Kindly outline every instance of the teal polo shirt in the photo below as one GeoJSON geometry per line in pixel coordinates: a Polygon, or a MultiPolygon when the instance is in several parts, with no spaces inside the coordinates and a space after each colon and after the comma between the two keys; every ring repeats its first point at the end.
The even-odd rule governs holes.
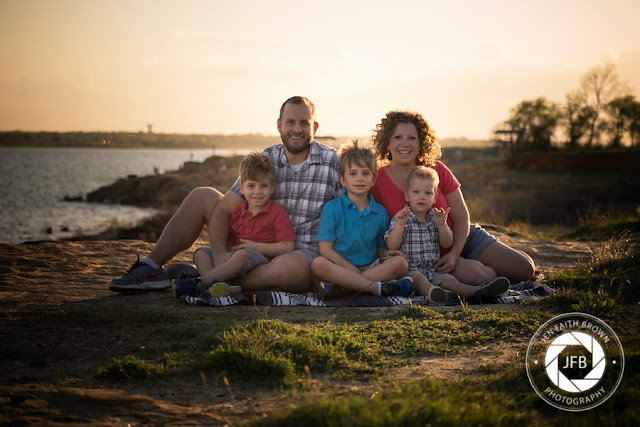
{"type": "Polygon", "coordinates": [[[373,263],[377,258],[377,248],[385,246],[384,234],[388,227],[388,216],[385,208],[376,202],[370,194],[368,195],[369,205],[360,213],[356,204],[349,200],[345,191],[341,196],[326,203],[323,209],[320,221],[318,235],[318,241],[327,242],[334,242],[333,249],[354,266],[364,266],[373,263]]]}

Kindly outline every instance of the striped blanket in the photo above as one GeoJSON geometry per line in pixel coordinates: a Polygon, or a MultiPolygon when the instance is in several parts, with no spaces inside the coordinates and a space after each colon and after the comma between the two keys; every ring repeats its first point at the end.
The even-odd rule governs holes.
{"type": "MultiPolygon", "coordinates": [[[[181,296],[180,300],[191,305],[229,306],[239,304],[249,305],[286,306],[301,306],[334,307],[346,306],[359,307],[394,306],[401,305],[438,305],[429,301],[426,296],[420,296],[408,298],[402,297],[389,297],[364,294],[345,295],[334,299],[320,300],[315,293],[311,292],[304,294],[270,291],[261,291],[257,292],[245,292],[233,293],[227,297],[216,298],[208,296],[181,296]]],[[[466,300],[470,304],[488,303],[493,304],[508,304],[551,295],[555,291],[542,283],[530,281],[511,284],[509,292],[497,298],[489,297],[476,297],[466,300]]],[[[447,305],[459,305],[459,301],[455,299],[447,305]]]]}

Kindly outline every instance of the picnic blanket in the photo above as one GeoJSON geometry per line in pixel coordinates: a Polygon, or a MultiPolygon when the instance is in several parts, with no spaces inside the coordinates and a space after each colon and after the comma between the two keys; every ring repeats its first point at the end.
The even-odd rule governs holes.
{"type": "MultiPolygon", "coordinates": [[[[190,305],[229,306],[239,304],[249,305],[284,306],[299,306],[334,307],[346,306],[359,307],[394,306],[401,305],[441,305],[433,303],[425,296],[416,296],[411,298],[378,296],[366,294],[359,294],[345,295],[334,299],[320,300],[316,293],[310,292],[305,294],[271,291],[260,291],[256,292],[243,292],[233,293],[227,297],[214,297],[203,295],[198,297],[192,296],[181,296],[180,300],[190,305]]],[[[551,295],[556,291],[542,283],[531,281],[526,281],[510,285],[508,292],[499,297],[474,297],[465,301],[470,304],[488,303],[493,304],[507,304],[519,302],[551,295]]],[[[461,303],[456,299],[446,305],[457,305],[461,303]]]]}

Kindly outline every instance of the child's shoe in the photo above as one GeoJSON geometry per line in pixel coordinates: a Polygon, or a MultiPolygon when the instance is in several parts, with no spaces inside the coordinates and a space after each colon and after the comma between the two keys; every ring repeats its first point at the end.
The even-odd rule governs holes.
{"type": "Polygon", "coordinates": [[[312,291],[317,294],[319,300],[323,301],[328,299],[335,298],[343,294],[342,290],[343,289],[329,282],[325,282],[315,279],[312,286],[312,291]]]}
{"type": "Polygon", "coordinates": [[[176,298],[186,295],[199,297],[198,296],[202,295],[203,291],[205,288],[200,278],[187,278],[185,279],[175,279],[171,280],[172,287],[173,293],[176,298]]]}
{"type": "Polygon", "coordinates": [[[230,285],[225,282],[217,282],[213,284],[208,288],[209,294],[213,297],[226,297],[235,292],[241,292],[241,286],[234,286],[230,285]]]}
{"type": "Polygon", "coordinates": [[[508,279],[504,277],[499,277],[485,284],[483,284],[477,287],[472,296],[483,296],[496,297],[508,291],[509,289],[510,283],[508,279]]]}
{"type": "Polygon", "coordinates": [[[449,302],[453,299],[453,295],[451,291],[443,289],[437,286],[433,286],[435,287],[430,288],[428,292],[428,298],[430,302],[441,304],[445,304],[449,302]]]}
{"type": "Polygon", "coordinates": [[[166,267],[166,272],[169,280],[179,279],[194,278],[200,277],[197,269],[190,264],[185,262],[177,262],[171,264],[166,267]]]}
{"type": "Polygon", "coordinates": [[[382,282],[381,291],[381,296],[397,296],[408,297],[412,295],[414,288],[413,284],[413,280],[410,276],[406,276],[401,279],[393,280],[385,282],[382,282]]]}

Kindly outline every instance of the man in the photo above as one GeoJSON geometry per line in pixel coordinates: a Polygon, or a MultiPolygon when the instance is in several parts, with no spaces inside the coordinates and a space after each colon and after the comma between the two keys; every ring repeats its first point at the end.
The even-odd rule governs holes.
{"type": "MultiPolygon", "coordinates": [[[[317,255],[317,234],[319,221],[324,203],[340,195],[342,191],[338,176],[338,161],[336,150],[316,142],[313,137],[318,128],[314,104],[306,98],[297,96],[287,100],[281,107],[277,125],[283,143],[266,148],[262,153],[271,158],[276,168],[276,189],[271,199],[287,210],[297,238],[295,251],[276,257],[267,264],[259,266],[238,282],[244,290],[274,290],[294,292],[304,292],[309,290],[311,282],[310,264],[317,255]]],[[[198,236],[203,226],[208,225],[214,263],[216,267],[232,254],[226,252],[229,215],[243,203],[237,180],[230,190],[223,196],[218,190],[208,187],[197,187],[187,196],[178,210],[168,223],[153,250],[142,262],[136,261],[123,277],[112,280],[110,287],[111,291],[149,290],[170,287],[169,277],[161,266],[171,260],[177,253],[189,249],[198,236]]]]}

